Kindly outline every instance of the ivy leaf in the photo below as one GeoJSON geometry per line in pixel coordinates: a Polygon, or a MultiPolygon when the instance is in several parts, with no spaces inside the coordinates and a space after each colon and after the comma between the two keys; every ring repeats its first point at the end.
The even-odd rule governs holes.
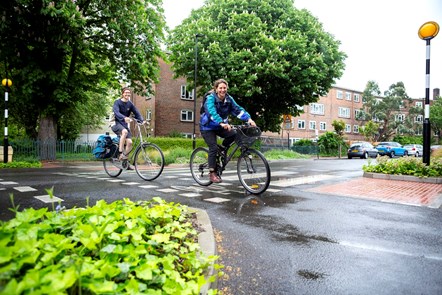
{"type": "Polygon", "coordinates": [[[158,243],[165,243],[170,241],[170,234],[164,233],[165,234],[159,233],[152,235],[151,238],[152,240],[157,242],[158,243]]]}
{"type": "Polygon", "coordinates": [[[142,265],[138,267],[137,266],[136,273],[136,277],[145,280],[152,280],[152,270],[150,266],[148,265],[142,265]]]}

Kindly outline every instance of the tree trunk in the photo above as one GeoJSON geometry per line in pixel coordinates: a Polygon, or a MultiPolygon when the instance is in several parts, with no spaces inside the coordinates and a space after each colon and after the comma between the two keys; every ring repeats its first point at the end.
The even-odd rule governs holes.
{"type": "Polygon", "coordinates": [[[39,123],[38,135],[39,145],[39,150],[40,160],[56,160],[56,151],[57,129],[56,119],[52,116],[41,116],[39,123]]]}

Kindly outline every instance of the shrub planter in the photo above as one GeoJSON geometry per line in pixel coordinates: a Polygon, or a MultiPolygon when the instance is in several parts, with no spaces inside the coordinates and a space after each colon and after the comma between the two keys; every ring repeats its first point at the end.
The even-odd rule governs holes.
{"type": "Polygon", "coordinates": [[[425,183],[442,184],[442,177],[420,177],[408,175],[396,175],[380,173],[366,172],[364,172],[363,177],[371,178],[376,179],[395,180],[406,181],[421,182],[425,183]]]}

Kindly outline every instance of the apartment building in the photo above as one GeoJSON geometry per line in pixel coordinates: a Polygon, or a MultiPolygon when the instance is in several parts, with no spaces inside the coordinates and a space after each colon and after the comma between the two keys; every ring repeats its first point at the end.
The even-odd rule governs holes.
{"type": "MultiPolygon", "coordinates": [[[[147,97],[132,94],[132,101],[144,116],[151,122],[149,136],[165,136],[178,133],[187,138],[191,138],[195,127],[196,137],[200,137],[199,126],[199,111],[201,99],[197,99],[196,104],[193,95],[193,89],[187,89],[185,78],[174,78],[170,64],[159,59],[160,73],[159,82],[153,86],[154,95],[147,97]]],[[[288,139],[292,142],[301,139],[309,139],[314,140],[326,132],[335,130],[332,125],[333,120],[341,120],[345,122],[345,138],[350,141],[365,140],[359,130],[365,123],[357,119],[357,114],[363,106],[362,91],[338,87],[332,87],[326,96],[320,97],[318,101],[302,107],[303,111],[301,115],[297,117],[286,116],[280,133],[264,132],[263,136],[276,139],[288,139]]],[[[93,140],[103,133],[112,132],[104,123],[103,128],[93,131],[89,131],[88,138],[93,140]]],[[[397,120],[405,120],[409,109],[407,104],[403,112],[399,112],[396,117],[397,120]]],[[[422,107],[424,103],[423,99],[413,99],[412,105],[422,107]]],[[[414,119],[417,125],[423,123],[423,115],[414,119]]],[[[440,95],[439,89],[433,89],[434,99],[440,95]]],[[[85,138],[84,132],[81,138],[85,138]]]]}

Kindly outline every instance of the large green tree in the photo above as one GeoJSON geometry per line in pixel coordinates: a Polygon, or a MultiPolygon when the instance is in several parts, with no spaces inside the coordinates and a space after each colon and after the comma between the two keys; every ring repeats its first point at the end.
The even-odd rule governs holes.
{"type": "Polygon", "coordinates": [[[434,133],[438,135],[438,139],[440,142],[441,137],[442,125],[442,97],[439,96],[430,107],[430,122],[433,135],[434,133]]]}
{"type": "Polygon", "coordinates": [[[403,82],[397,82],[396,84],[392,84],[387,91],[385,91],[382,97],[381,92],[378,85],[375,81],[369,81],[362,95],[363,103],[363,107],[358,119],[367,120],[367,121],[372,120],[378,124],[379,124],[378,137],[377,137],[379,141],[383,141],[388,140],[398,133],[404,133],[406,126],[405,122],[400,120],[400,115],[405,114],[408,106],[411,102],[411,100],[408,96],[403,82]]]}
{"type": "Polygon", "coordinates": [[[110,90],[120,88],[120,82],[127,82],[139,92],[149,89],[151,82],[156,80],[158,68],[157,58],[163,54],[160,45],[164,37],[165,24],[161,0],[68,0],[62,1],[40,0],[11,0],[0,2],[0,40],[0,71],[12,79],[13,85],[10,102],[10,118],[16,123],[25,126],[28,134],[44,141],[57,139],[57,134],[75,138],[83,125],[95,125],[100,122],[108,110],[110,90]]]}
{"type": "Polygon", "coordinates": [[[191,88],[194,82],[195,44],[198,45],[198,82],[199,95],[208,90],[216,79],[223,78],[229,80],[229,93],[257,119],[257,124],[264,130],[279,131],[283,114],[299,115],[298,107],[318,100],[318,96],[327,94],[329,89],[342,74],[346,55],[338,49],[340,44],[331,34],[324,31],[321,23],[306,10],[299,10],[294,7],[292,0],[206,0],[204,6],[192,12],[191,16],[173,30],[168,41],[168,47],[176,76],[186,77],[191,88]],[[201,35],[195,40],[197,33],[201,35]]]}

